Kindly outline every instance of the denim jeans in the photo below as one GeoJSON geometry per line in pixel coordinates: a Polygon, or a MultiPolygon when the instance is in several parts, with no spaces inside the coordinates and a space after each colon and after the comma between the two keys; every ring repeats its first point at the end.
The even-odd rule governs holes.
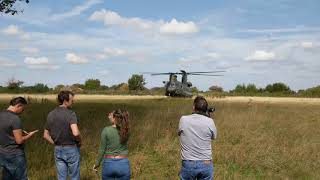
{"type": "Polygon", "coordinates": [[[68,146],[55,146],[55,160],[57,171],[58,180],[67,180],[68,173],[71,180],[80,180],[80,148],[75,146],[76,147],[68,146]]]}
{"type": "Polygon", "coordinates": [[[196,161],[190,160],[183,160],[182,162],[182,166],[180,174],[180,179],[183,180],[213,180],[213,174],[214,168],[213,170],[213,165],[212,161],[194,160],[196,161]]]}
{"type": "Polygon", "coordinates": [[[0,171],[2,174],[2,180],[26,180],[28,179],[27,174],[27,167],[25,155],[8,155],[0,154],[0,171]]]}
{"type": "Polygon", "coordinates": [[[102,168],[102,179],[105,180],[129,180],[130,178],[130,166],[129,161],[127,158],[119,159],[108,158],[104,158],[102,168]]]}

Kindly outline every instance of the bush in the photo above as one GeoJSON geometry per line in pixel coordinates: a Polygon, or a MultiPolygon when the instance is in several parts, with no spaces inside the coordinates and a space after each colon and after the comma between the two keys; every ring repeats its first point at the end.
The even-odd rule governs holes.
{"type": "Polygon", "coordinates": [[[134,74],[130,77],[132,78],[129,78],[128,83],[129,90],[137,91],[141,91],[145,89],[144,85],[146,84],[145,82],[145,78],[144,80],[143,75],[134,74]]]}
{"type": "Polygon", "coordinates": [[[85,83],[84,88],[88,90],[96,90],[100,89],[100,80],[98,79],[89,79],[85,81],[85,83]]]}

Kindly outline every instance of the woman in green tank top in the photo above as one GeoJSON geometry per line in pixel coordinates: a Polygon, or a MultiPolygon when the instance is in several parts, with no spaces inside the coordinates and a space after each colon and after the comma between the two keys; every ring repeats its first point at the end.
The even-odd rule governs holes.
{"type": "Polygon", "coordinates": [[[96,162],[94,166],[94,170],[97,171],[97,169],[100,165],[100,164],[103,159],[102,166],[102,180],[114,179],[125,180],[130,179],[130,166],[128,158],[128,145],[127,145],[129,134],[129,115],[127,111],[123,111],[119,109],[110,113],[109,113],[108,117],[112,124],[112,125],[104,128],[101,134],[101,141],[99,149],[99,154],[97,158],[96,162]]]}

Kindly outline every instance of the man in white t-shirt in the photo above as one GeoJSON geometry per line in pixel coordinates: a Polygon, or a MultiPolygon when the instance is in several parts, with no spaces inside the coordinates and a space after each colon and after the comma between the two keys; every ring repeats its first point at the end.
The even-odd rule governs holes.
{"type": "Polygon", "coordinates": [[[205,180],[209,180],[213,179],[212,145],[211,144],[212,140],[216,139],[217,135],[217,131],[213,119],[209,117],[208,110],[208,103],[204,97],[199,96],[195,98],[193,105],[193,113],[190,115],[182,116],[179,123],[179,129],[178,133],[180,138],[181,150],[182,166],[180,174],[180,179],[183,180],[192,179],[205,180]]]}

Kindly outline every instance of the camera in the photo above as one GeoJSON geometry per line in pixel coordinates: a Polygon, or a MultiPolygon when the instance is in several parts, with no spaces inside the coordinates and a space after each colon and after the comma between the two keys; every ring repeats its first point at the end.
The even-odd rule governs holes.
{"type": "Polygon", "coordinates": [[[211,117],[211,112],[212,114],[215,110],[215,108],[213,107],[209,107],[206,112],[207,116],[210,117],[211,117]]]}

